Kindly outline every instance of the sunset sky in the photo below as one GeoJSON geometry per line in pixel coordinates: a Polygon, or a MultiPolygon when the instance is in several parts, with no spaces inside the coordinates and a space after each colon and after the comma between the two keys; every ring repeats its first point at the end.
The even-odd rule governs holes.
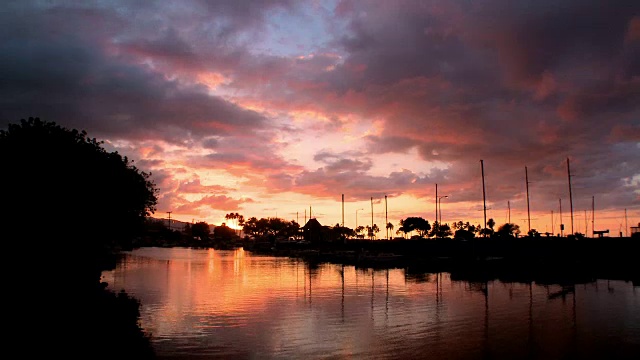
{"type": "Polygon", "coordinates": [[[511,220],[527,231],[525,165],[528,171],[532,229],[547,231],[558,231],[560,198],[566,231],[570,231],[567,157],[571,165],[575,232],[591,231],[591,205],[594,198],[596,230],[610,229],[612,237],[625,232],[625,208],[628,226],[637,226],[640,216],[640,1],[552,0],[518,1],[413,1],[183,0],[179,1],[4,1],[0,13],[0,126],[31,116],[88,132],[89,136],[104,140],[106,149],[128,155],[141,170],[149,172],[160,191],[156,217],[205,222],[219,225],[231,211],[250,217],[278,217],[301,222],[310,212],[325,226],[342,222],[341,194],[344,198],[345,226],[371,224],[371,197],[375,223],[384,230],[386,194],[388,219],[397,227],[399,219],[417,215],[435,221],[435,183],[442,198],[442,221],[483,222],[483,194],[480,159],[484,164],[487,215],[499,225],[507,221],[509,203],[511,220]]]}

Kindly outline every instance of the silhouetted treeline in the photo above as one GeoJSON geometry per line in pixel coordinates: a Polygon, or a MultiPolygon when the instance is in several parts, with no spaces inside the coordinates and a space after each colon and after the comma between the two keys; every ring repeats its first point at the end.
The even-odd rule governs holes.
{"type": "Polygon", "coordinates": [[[125,294],[113,295],[100,280],[101,272],[114,264],[111,257],[121,249],[131,248],[133,240],[143,232],[145,218],[155,211],[157,191],[148,174],[134,166],[133,162],[117,153],[105,151],[101,142],[80,131],[35,118],[29,118],[0,131],[0,166],[3,172],[0,183],[3,192],[1,216],[4,236],[6,283],[11,292],[8,298],[11,311],[15,311],[14,320],[7,324],[9,331],[25,334],[24,341],[42,349],[50,357],[81,355],[85,358],[100,358],[107,354],[120,354],[125,357],[134,352],[144,358],[153,355],[148,340],[138,325],[139,304],[125,294]]]}

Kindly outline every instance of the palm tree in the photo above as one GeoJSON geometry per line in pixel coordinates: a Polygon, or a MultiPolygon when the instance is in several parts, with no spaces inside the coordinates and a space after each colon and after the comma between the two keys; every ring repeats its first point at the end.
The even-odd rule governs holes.
{"type": "Polygon", "coordinates": [[[225,219],[228,220],[235,220],[237,221],[239,214],[237,213],[229,213],[225,215],[225,219]]]}
{"type": "Polygon", "coordinates": [[[381,231],[380,230],[380,229],[377,224],[374,224],[371,230],[373,234],[374,239],[375,238],[375,234],[376,234],[381,231]]]}
{"type": "MultiPolygon", "coordinates": [[[[240,228],[243,228],[245,221],[244,216],[242,215],[238,215],[237,220],[238,224],[240,228]]],[[[239,233],[242,229],[238,229],[239,233]]]]}
{"type": "Polygon", "coordinates": [[[386,226],[387,231],[388,229],[387,236],[388,238],[388,235],[389,231],[393,231],[394,227],[394,225],[390,222],[388,222],[386,226]]]}

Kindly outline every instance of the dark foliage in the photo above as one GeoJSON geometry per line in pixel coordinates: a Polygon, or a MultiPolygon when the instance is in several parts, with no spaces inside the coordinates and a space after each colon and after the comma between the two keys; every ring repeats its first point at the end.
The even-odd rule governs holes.
{"type": "Polygon", "coordinates": [[[230,228],[223,223],[221,226],[217,226],[214,231],[214,240],[221,241],[229,240],[234,238],[237,237],[234,229],[230,228]]]}
{"type": "Polygon", "coordinates": [[[191,228],[191,232],[193,237],[198,237],[203,240],[205,240],[209,238],[210,232],[210,227],[208,223],[204,222],[196,222],[191,228]]]}
{"type": "Polygon", "coordinates": [[[0,217],[3,221],[3,243],[6,254],[20,256],[29,269],[16,271],[4,260],[4,270],[15,271],[5,285],[17,295],[8,297],[10,308],[21,316],[7,324],[12,331],[30,333],[36,336],[32,341],[47,347],[48,357],[81,355],[85,358],[99,358],[103,355],[120,353],[124,358],[134,353],[143,358],[151,356],[150,347],[137,323],[139,304],[124,294],[116,295],[106,290],[100,278],[101,272],[114,263],[112,257],[118,250],[130,248],[133,239],[141,233],[146,216],[154,212],[157,199],[155,186],[150,180],[150,175],[137,169],[128,158],[102,148],[103,143],[88,137],[85,132],[67,128],[35,118],[29,118],[0,131],[0,165],[3,171],[0,181],[3,197],[0,217]],[[35,328],[43,331],[34,334],[35,328]]]}
{"type": "Polygon", "coordinates": [[[401,228],[400,226],[399,230],[405,233],[409,233],[413,231],[417,231],[420,237],[424,237],[431,230],[431,226],[428,221],[421,217],[408,217],[400,222],[401,228]]]}

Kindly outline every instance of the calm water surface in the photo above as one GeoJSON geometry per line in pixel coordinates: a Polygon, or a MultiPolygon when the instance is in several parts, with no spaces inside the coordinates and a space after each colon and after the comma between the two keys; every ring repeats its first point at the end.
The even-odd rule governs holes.
{"type": "Polygon", "coordinates": [[[311,266],[295,259],[258,256],[242,250],[228,251],[175,248],[142,248],[126,254],[115,270],[103,273],[103,280],[115,291],[123,289],[141,301],[141,325],[151,336],[157,354],[163,358],[299,359],[329,358],[423,359],[493,359],[640,358],[640,289],[627,282],[602,280],[573,286],[491,282],[474,283],[452,280],[449,273],[408,276],[403,269],[371,270],[328,264],[311,266]]]}

